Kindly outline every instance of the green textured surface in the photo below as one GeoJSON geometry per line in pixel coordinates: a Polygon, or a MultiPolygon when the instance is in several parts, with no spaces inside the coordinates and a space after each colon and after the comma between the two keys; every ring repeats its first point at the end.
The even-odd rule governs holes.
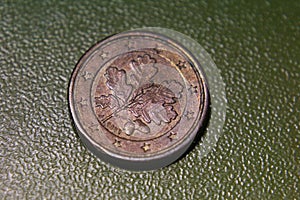
{"type": "Polygon", "coordinates": [[[297,199],[299,194],[299,139],[300,47],[299,38],[300,30],[300,1],[259,1],[248,3],[237,1],[215,1],[208,3],[200,1],[189,2],[159,1],[68,1],[27,1],[0,1],[0,146],[0,198],[14,199],[19,198],[38,199],[101,198],[120,199],[132,198],[163,199],[171,198],[186,199],[258,199],[297,199]],[[185,157],[171,166],[156,171],[139,173],[125,171],[113,168],[95,158],[89,151],[85,149],[73,128],[68,109],[67,94],[68,81],[75,64],[83,53],[96,42],[111,34],[143,26],[156,26],[173,29],[186,34],[199,42],[211,55],[221,72],[225,83],[228,102],[227,118],[224,127],[224,133],[214,150],[203,159],[199,159],[199,151],[197,147],[185,157]]]}

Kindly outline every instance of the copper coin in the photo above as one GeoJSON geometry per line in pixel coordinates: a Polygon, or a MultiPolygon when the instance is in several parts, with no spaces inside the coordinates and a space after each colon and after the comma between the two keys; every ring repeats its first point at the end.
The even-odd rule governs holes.
{"type": "Polygon", "coordinates": [[[208,88],[204,75],[197,60],[180,44],[162,35],[150,32],[140,31],[130,31],[114,35],[105,39],[88,50],[78,62],[71,77],[69,91],[69,102],[72,116],[79,134],[85,145],[101,159],[119,167],[131,170],[151,170],[166,166],[178,159],[188,148],[194,139],[206,116],[209,102],[208,88]]]}

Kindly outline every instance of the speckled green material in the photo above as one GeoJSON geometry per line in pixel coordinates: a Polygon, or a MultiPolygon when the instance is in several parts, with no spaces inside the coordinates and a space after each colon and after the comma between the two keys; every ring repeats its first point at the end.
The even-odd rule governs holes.
{"type": "Polygon", "coordinates": [[[299,194],[299,140],[300,46],[299,40],[300,28],[300,1],[253,1],[245,3],[238,1],[214,1],[207,3],[199,1],[58,1],[0,1],[0,159],[0,199],[72,199],[172,199],[297,199],[299,194]],[[83,53],[96,42],[111,34],[144,26],[156,26],[168,28],[184,33],[198,41],[210,54],[221,72],[225,83],[228,102],[227,118],[224,127],[224,133],[214,150],[203,159],[199,159],[199,150],[196,146],[187,156],[170,166],[160,170],[148,172],[129,172],[114,168],[94,157],[82,144],[73,127],[68,108],[67,95],[68,81],[75,64],[83,53]]]}

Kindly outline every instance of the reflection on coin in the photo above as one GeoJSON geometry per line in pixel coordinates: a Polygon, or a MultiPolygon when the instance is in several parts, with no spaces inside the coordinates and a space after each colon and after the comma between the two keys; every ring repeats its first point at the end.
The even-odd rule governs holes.
{"type": "Polygon", "coordinates": [[[200,129],[207,114],[209,99],[207,84],[198,62],[183,46],[164,36],[152,32],[136,31],[129,31],[112,36],[100,42],[87,51],[77,64],[71,78],[69,90],[69,100],[72,116],[79,134],[86,146],[101,159],[119,167],[132,170],[151,170],[166,166],[178,159],[189,147],[200,129]]]}

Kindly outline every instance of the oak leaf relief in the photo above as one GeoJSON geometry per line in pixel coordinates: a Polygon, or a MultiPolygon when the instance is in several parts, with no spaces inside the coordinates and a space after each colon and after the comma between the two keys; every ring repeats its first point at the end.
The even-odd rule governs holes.
{"type": "Polygon", "coordinates": [[[151,81],[153,77],[157,74],[158,70],[158,69],[155,65],[156,60],[152,58],[147,54],[143,55],[145,56],[141,56],[137,57],[137,59],[131,61],[129,65],[130,65],[131,69],[129,73],[129,75],[131,79],[135,86],[140,87],[138,86],[142,85],[147,82],[151,81]]]}
{"type": "Polygon", "coordinates": [[[117,98],[121,99],[123,103],[126,102],[131,93],[132,89],[132,87],[131,85],[127,83],[126,72],[125,70],[119,70],[117,67],[111,66],[106,70],[105,78],[107,79],[106,84],[110,90],[112,90],[117,98]]]}
{"type": "Polygon", "coordinates": [[[176,102],[173,92],[167,88],[161,85],[153,84],[146,84],[133,93],[133,97],[129,103],[129,110],[135,117],[140,118],[147,123],[151,123],[151,121],[158,125],[162,122],[168,123],[172,120],[176,118],[177,114],[172,105],[176,102]]]}
{"type": "Polygon", "coordinates": [[[103,109],[110,108],[113,110],[109,115],[102,119],[102,124],[108,120],[113,116],[119,116],[123,127],[124,132],[128,135],[130,135],[136,132],[147,134],[151,131],[147,124],[153,123],[160,126],[163,123],[169,123],[173,120],[175,120],[178,114],[174,108],[174,106],[179,98],[181,98],[183,90],[183,86],[178,82],[174,80],[166,80],[159,84],[153,83],[152,84],[153,78],[157,73],[158,69],[155,65],[156,60],[147,55],[139,56],[136,59],[131,61],[129,65],[131,69],[127,72],[123,69],[119,69],[115,66],[111,66],[106,69],[106,73],[104,75],[106,79],[106,85],[112,94],[102,95],[99,97],[95,97],[95,101],[96,107],[100,107],[103,109]],[[127,77],[131,79],[128,83],[127,77]]]}

